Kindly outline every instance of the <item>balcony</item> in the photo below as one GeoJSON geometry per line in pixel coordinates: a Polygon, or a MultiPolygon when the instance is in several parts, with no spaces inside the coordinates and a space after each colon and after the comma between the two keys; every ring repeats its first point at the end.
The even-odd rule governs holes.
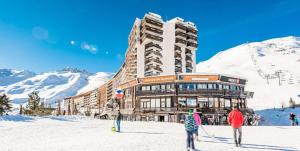
{"type": "Polygon", "coordinates": [[[196,43],[190,42],[188,40],[187,45],[187,47],[197,48],[198,45],[196,43]]]}
{"type": "Polygon", "coordinates": [[[192,56],[192,54],[191,50],[187,49],[186,48],[185,54],[190,57],[192,56]]]}
{"type": "Polygon", "coordinates": [[[181,31],[176,31],[175,34],[175,36],[179,36],[183,38],[187,38],[187,34],[181,31]]]}
{"type": "Polygon", "coordinates": [[[176,38],[175,41],[175,43],[182,44],[182,45],[186,45],[187,43],[187,41],[179,38],[176,38]]]}
{"type": "Polygon", "coordinates": [[[154,68],[155,70],[163,72],[163,71],[159,66],[155,66],[154,68]]]}
{"type": "Polygon", "coordinates": [[[188,28],[183,25],[179,23],[176,23],[175,26],[175,30],[179,29],[183,31],[186,31],[187,29],[188,28]]]}
{"type": "Polygon", "coordinates": [[[153,59],[153,61],[157,63],[162,65],[163,64],[161,60],[157,59],[153,59]]]}
{"type": "Polygon", "coordinates": [[[156,44],[152,42],[151,42],[145,45],[145,49],[147,49],[151,47],[155,47],[161,49],[163,48],[158,44],[156,44]]]}
{"type": "Polygon", "coordinates": [[[162,57],[162,54],[158,51],[154,51],[153,53],[158,56],[162,57]]]}
{"type": "Polygon", "coordinates": [[[181,52],[181,47],[180,47],[176,45],[175,46],[175,50],[177,53],[181,53],[182,51],[181,52]]]}
{"type": "Polygon", "coordinates": [[[153,35],[148,33],[144,33],[146,34],[143,34],[142,39],[141,37],[140,43],[142,43],[146,40],[144,39],[149,39],[161,42],[163,41],[163,38],[159,36],[153,35]]]}
{"type": "Polygon", "coordinates": [[[151,71],[149,70],[153,69],[153,65],[149,65],[145,67],[145,71],[151,71]]]}
{"type": "Polygon", "coordinates": [[[192,64],[188,62],[186,63],[186,67],[192,67],[192,64]]]}
{"type": "Polygon", "coordinates": [[[145,26],[141,26],[140,30],[141,32],[145,32],[145,30],[147,30],[155,33],[161,35],[163,34],[163,30],[162,30],[159,28],[152,27],[148,25],[143,25],[145,26]]]}
{"type": "Polygon", "coordinates": [[[188,35],[187,38],[187,40],[192,42],[196,41],[197,43],[197,37],[192,35],[188,35]]]}
{"type": "Polygon", "coordinates": [[[144,19],[144,21],[142,25],[148,23],[148,24],[156,26],[162,28],[163,27],[163,23],[157,20],[151,19],[147,17],[144,19]]]}
{"type": "Polygon", "coordinates": [[[187,32],[188,34],[197,35],[197,30],[193,28],[187,28],[187,32]]]}

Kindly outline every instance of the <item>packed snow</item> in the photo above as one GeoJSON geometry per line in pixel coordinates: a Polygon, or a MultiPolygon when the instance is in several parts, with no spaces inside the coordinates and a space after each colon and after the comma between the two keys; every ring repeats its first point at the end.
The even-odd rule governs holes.
{"type": "Polygon", "coordinates": [[[281,108],[283,104],[285,108],[288,104],[288,102],[291,97],[298,104],[300,104],[300,72],[299,68],[300,64],[300,38],[291,36],[289,37],[279,38],[268,40],[261,42],[246,43],[236,47],[220,52],[207,61],[201,62],[197,65],[197,72],[207,72],[229,74],[244,77],[248,80],[246,87],[246,90],[254,92],[254,98],[248,100],[248,106],[256,110],[272,108],[281,108]]]}
{"type": "MultiPolygon", "coordinates": [[[[183,124],[175,123],[145,122],[139,122],[121,121],[121,133],[111,132],[113,121],[107,120],[92,119],[81,117],[45,117],[7,116],[5,117],[0,117],[0,151],[90,151],[171,151],[179,151],[186,150],[186,133],[183,124]]],[[[206,151],[224,151],[239,150],[244,151],[261,150],[272,151],[276,150],[281,151],[293,151],[300,150],[300,146],[299,142],[300,136],[300,127],[266,126],[243,127],[243,134],[242,147],[236,149],[232,139],[232,129],[228,126],[203,126],[210,136],[207,136],[200,128],[200,142],[195,142],[197,150],[206,151]]]]}

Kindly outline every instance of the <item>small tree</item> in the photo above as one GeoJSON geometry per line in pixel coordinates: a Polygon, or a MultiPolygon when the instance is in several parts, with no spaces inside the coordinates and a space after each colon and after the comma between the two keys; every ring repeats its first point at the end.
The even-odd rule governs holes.
{"type": "Polygon", "coordinates": [[[289,107],[294,109],[295,107],[295,102],[291,97],[289,100],[289,107]]]}
{"type": "Polygon", "coordinates": [[[29,96],[28,101],[27,108],[31,110],[35,110],[39,108],[40,107],[39,103],[40,105],[40,98],[37,91],[34,91],[27,96],[29,96]]]}
{"type": "Polygon", "coordinates": [[[11,111],[12,107],[12,104],[11,106],[9,98],[6,94],[2,94],[1,96],[0,94],[0,115],[2,116],[3,114],[7,114],[7,112],[11,111]]]}

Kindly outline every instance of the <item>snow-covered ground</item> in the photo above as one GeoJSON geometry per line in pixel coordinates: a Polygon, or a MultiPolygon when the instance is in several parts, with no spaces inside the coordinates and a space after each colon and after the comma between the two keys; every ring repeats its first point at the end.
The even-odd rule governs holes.
{"type": "MultiPolygon", "coordinates": [[[[135,122],[125,121],[121,123],[121,129],[122,133],[115,133],[111,131],[112,121],[74,117],[48,117],[44,118],[17,116],[10,116],[6,117],[0,117],[0,151],[181,151],[186,150],[185,145],[186,135],[182,124],[174,123],[142,122],[135,122]]],[[[201,142],[196,142],[196,149],[203,151],[260,150],[293,151],[300,150],[300,127],[263,126],[253,127],[243,127],[243,146],[240,148],[235,148],[232,140],[232,129],[228,126],[204,126],[208,133],[214,134],[215,138],[208,138],[200,129],[201,142]]]]}

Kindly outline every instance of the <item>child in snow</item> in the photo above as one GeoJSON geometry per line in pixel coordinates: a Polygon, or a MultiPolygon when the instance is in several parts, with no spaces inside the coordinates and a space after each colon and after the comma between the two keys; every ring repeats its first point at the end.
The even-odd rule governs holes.
{"type": "Polygon", "coordinates": [[[193,111],[191,110],[189,110],[189,113],[187,117],[184,122],[185,130],[186,128],[187,138],[187,150],[189,151],[190,149],[194,150],[195,149],[194,144],[193,134],[196,128],[196,126],[197,126],[195,121],[193,117],[193,111]]]}
{"type": "Polygon", "coordinates": [[[193,117],[196,123],[195,132],[194,131],[195,136],[195,140],[198,141],[199,141],[198,134],[198,130],[200,125],[201,127],[202,123],[200,116],[198,115],[200,114],[198,114],[196,109],[194,109],[193,112],[193,117]]]}
{"type": "Polygon", "coordinates": [[[238,110],[237,106],[234,106],[232,111],[229,113],[228,118],[228,123],[232,126],[234,135],[234,139],[236,146],[237,147],[241,146],[242,133],[242,129],[243,121],[244,121],[242,113],[238,110]],[[237,140],[237,136],[236,134],[238,130],[239,136],[237,140]]]}

